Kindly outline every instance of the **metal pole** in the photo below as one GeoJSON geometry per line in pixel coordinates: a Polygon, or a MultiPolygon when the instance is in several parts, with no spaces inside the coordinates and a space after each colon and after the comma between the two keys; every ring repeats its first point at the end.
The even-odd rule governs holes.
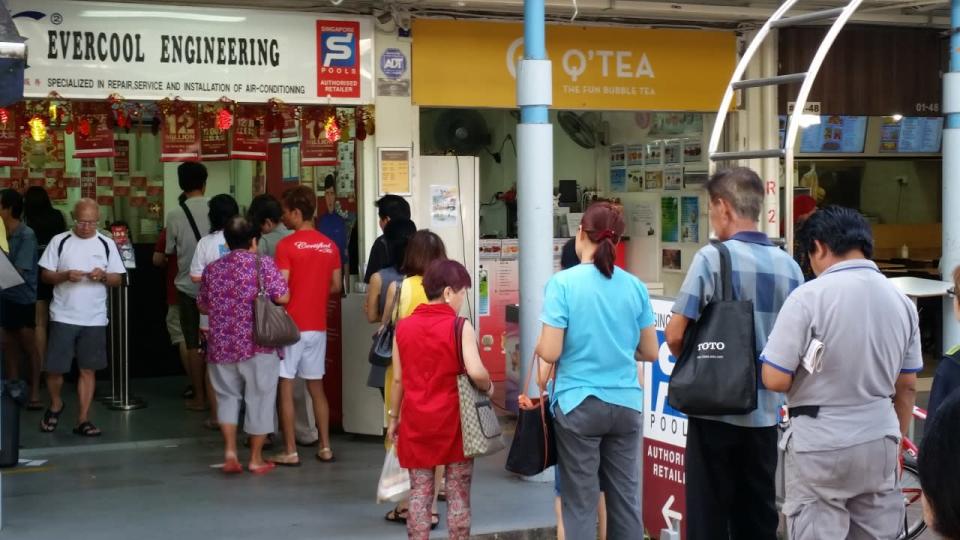
{"type": "MultiPolygon", "coordinates": [[[[946,115],[946,124],[943,136],[942,167],[942,249],[940,269],[946,280],[951,280],[953,271],[960,263],[960,252],[957,248],[960,244],[960,215],[953,210],[960,204],[960,33],[960,0],[951,0],[951,18],[950,57],[949,73],[944,77],[943,111],[946,115]]],[[[960,342],[960,328],[955,320],[953,309],[953,299],[944,296],[942,321],[943,331],[943,351],[960,342]]]]}
{"type": "MultiPolygon", "coordinates": [[[[552,104],[552,85],[551,64],[546,55],[544,0],[524,0],[524,56],[517,69],[517,99],[522,119],[517,131],[518,159],[518,207],[520,259],[520,334],[522,362],[520,380],[525,381],[533,365],[531,361],[541,326],[539,320],[542,308],[544,288],[553,271],[552,255],[553,223],[553,129],[549,121],[548,107],[552,104]]],[[[521,390],[535,395],[537,391],[527,387],[521,390]]]]}
{"type": "Polygon", "coordinates": [[[118,322],[119,318],[118,311],[118,290],[113,288],[109,288],[107,302],[109,322],[107,331],[109,340],[109,350],[110,390],[109,394],[100,397],[99,400],[106,405],[110,405],[118,402],[121,398],[118,386],[119,377],[118,368],[119,333],[118,322]]]}
{"type": "Polygon", "coordinates": [[[128,411],[146,407],[146,402],[139,398],[130,395],[129,384],[129,318],[128,301],[129,287],[128,274],[124,274],[122,284],[117,290],[118,303],[117,318],[113,321],[118,329],[118,346],[113,359],[118,366],[118,392],[117,399],[108,405],[110,409],[128,411]]]}

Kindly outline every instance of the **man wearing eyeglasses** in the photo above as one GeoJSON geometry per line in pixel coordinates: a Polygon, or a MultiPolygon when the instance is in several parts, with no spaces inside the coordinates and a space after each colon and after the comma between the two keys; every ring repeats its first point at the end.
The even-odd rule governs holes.
{"type": "Polygon", "coordinates": [[[46,361],[47,381],[51,402],[43,417],[40,428],[44,432],[53,432],[58,427],[59,418],[65,407],[61,394],[64,373],[69,372],[73,358],[77,358],[80,375],[78,383],[79,406],[76,426],[72,432],[83,437],[96,437],[101,435],[101,430],[90,421],[89,412],[94,392],[96,371],[107,367],[106,337],[107,315],[107,288],[120,286],[125,269],[115,242],[98,231],[100,215],[98,203],[91,199],[81,199],[75,206],[73,214],[75,224],[73,229],[55,236],[49,243],[39,261],[43,281],[54,286],[54,295],[50,310],[50,328],[46,361]]]}

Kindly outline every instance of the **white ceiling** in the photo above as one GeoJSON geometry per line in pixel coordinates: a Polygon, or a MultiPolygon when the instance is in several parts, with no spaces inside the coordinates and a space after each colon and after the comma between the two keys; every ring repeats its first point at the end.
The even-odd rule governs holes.
{"type": "MultiPolygon", "coordinates": [[[[767,17],[781,3],[775,0],[682,0],[675,2],[656,0],[546,0],[548,17],[557,20],[571,20],[576,10],[577,20],[642,24],[657,23],[732,26],[753,25],[767,17]]],[[[379,14],[387,10],[409,13],[415,17],[434,17],[438,16],[471,17],[479,16],[521,18],[523,0],[339,0],[214,0],[151,0],[152,4],[261,8],[313,12],[379,14]]],[[[865,0],[852,22],[895,25],[949,27],[949,0],[865,0]]],[[[832,0],[799,1],[795,13],[812,11],[845,5],[844,1],[832,0]]],[[[118,0],[135,3],[137,0],[118,0]]]]}

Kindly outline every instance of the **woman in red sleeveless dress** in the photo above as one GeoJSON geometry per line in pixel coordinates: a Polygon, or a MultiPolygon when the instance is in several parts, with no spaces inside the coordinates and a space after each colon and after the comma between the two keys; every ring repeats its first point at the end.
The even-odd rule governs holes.
{"type": "MultiPolygon", "coordinates": [[[[473,460],[465,457],[463,452],[458,393],[456,377],[462,371],[456,345],[455,327],[457,316],[470,286],[470,278],[465,268],[455,261],[436,261],[429,266],[422,280],[428,303],[417,307],[412,314],[397,324],[393,353],[394,379],[388,436],[395,439],[399,463],[410,472],[411,492],[407,523],[409,539],[427,540],[431,529],[431,509],[435,479],[434,468],[446,464],[445,474],[448,508],[448,533],[451,540],[468,539],[470,534],[470,512],[469,491],[472,478],[473,460]]],[[[481,362],[474,330],[468,321],[463,325],[462,350],[466,372],[477,387],[492,394],[493,386],[488,373],[481,362]]]]}

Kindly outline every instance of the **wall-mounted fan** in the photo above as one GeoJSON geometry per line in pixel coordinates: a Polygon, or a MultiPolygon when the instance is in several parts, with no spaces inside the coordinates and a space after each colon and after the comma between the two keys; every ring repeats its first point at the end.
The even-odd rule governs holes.
{"type": "Polygon", "coordinates": [[[594,149],[598,144],[605,145],[606,143],[604,133],[605,129],[599,115],[593,112],[588,112],[581,115],[570,111],[562,111],[558,113],[558,121],[561,127],[568,136],[577,144],[586,149],[594,149]]]}
{"type": "Polygon", "coordinates": [[[457,155],[477,155],[491,143],[491,136],[484,119],[478,111],[461,109],[453,109],[442,112],[434,127],[434,139],[437,147],[445,153],[451,152],[457,155]]]}

